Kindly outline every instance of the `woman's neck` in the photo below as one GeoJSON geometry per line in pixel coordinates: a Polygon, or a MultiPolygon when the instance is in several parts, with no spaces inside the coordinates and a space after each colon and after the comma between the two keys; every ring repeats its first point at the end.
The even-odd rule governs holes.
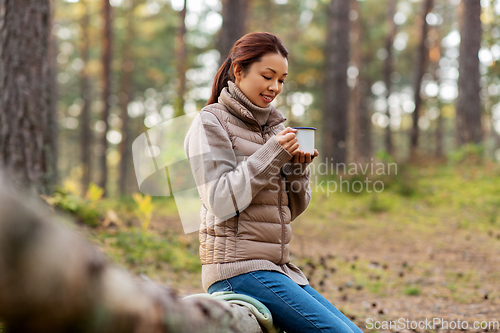
{"type": "Polygon", "coordinates": [[[230,94],[238,101],[250,111],[257,121],[261,126],[266,124],[271,110],[272,106],[270,105],[264,108],[258,106],[250,101],[248,98],[239,88],[233,81],[228,81],[228,89],[230,94]]]}

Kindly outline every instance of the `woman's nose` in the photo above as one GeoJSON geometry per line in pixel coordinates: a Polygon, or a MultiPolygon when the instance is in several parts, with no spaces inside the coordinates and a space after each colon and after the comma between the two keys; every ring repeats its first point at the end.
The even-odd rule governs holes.
{"type": "Polygon", "coordinates": [[[269,90],[274,91],[278,91],[278,83],[276,82],[272,82],[269,87],[269,90]]]}

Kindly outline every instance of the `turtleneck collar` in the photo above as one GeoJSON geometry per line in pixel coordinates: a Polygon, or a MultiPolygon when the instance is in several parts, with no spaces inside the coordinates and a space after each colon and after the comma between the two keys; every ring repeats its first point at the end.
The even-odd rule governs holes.
{"type": "Polygon", "coordinates": [[[234,82],[229,80],[228,83],[228,90],[231,95],[246,108],[250,111],[261,127],[267,123],[270,113],[273,108],[271,104],[264,108],[258,106],[250,101],[246,95],[242,92],[234,82]]]}

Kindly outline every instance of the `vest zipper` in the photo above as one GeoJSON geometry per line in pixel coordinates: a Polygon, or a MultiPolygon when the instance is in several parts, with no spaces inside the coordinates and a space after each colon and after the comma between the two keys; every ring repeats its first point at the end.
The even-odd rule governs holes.
{"type": "Polygon", "coordinates": [[[281,225],[282,232],[281,245],[281,256],[280,260],[278,264],[280,264],[283,259],[284,253],[284,248],[285,232],[284,223],[281,211],[281,205],[282,191],[282,187],[281,174],[279,174],[279,189],[278,206],[279,214],[281,225]]]}
{"type": "Polygon", "coordinates": [[[236,219],[235,235],[236,236],[237,236],[239,223],[239,212],[237,212],[236,219]]]}
{"type": "MultiPolygon", "coordinates": [[[[278,210],[280,219],[280,223],[282,231],[281,240],[281,256],[280,261],[277,263],[280,264],[283,259],[284,254],[284,250],[285,230],[284,223],[281,211],[282,186],[282,182],[281,177],[282,179],[281,173],[279,173],[279,184],[278,205],[278,210]]],[[[263,127],[259,125],[262,138],[263,138],[264,142],[266,141],[264,138],[264,131],[263,127]]],[[[265,130],[267,130],[272,126],[268,125],[265,130]]],[[[280,123],[285,121],[286,119],[280,122],[280,123]]]]}

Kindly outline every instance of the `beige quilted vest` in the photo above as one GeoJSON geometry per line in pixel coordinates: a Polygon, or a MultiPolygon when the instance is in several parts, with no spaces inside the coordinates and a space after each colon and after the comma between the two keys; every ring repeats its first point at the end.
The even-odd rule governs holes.
{"type": "MultiPolygon", "coordinates": [[[[202,264],[225,263],[244,260],[257,259],[267,259],[276,264],[281,265],[289,262],[289,244],[292,233],[290,225],[291,215],[288,205],[288,198],[285,188],[285,175],[281,172],[271,179],[269,184],[257,193],[247,208],[222,223],[215,223],[216,217],[202,205],[201,212],[201,225],[199,233],[200,247],[200,256],[202,264]]],[[[203,108],[200,112],[210,112],[215,115],[228,134],[230,138],[239,163],[249,157],[273,136],[285,128],[283,124],[285,120],[277,110],[272,108],[267,124],[261,127],[246,108],[235,109],[227,106],[224,102],[229,97],[224,91],[219,98],[219,103],[212,104],[203,108]]]]}

